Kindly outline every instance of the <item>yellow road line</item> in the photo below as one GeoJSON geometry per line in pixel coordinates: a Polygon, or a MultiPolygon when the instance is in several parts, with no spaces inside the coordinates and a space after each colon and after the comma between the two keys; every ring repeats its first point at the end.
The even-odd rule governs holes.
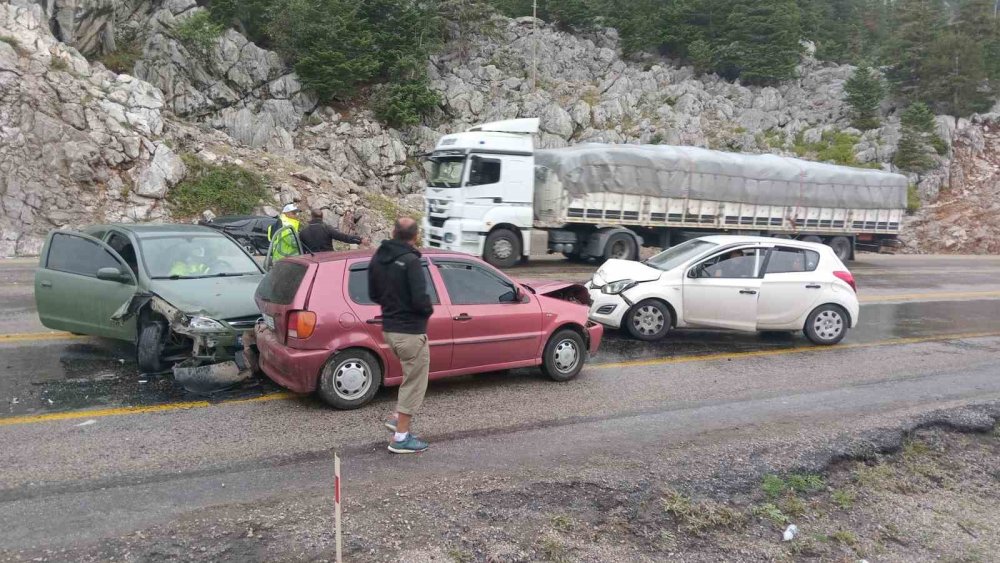
{"type": "Polygon", "coordinates": [[[37,333],[24,333],[0,334],[0,344],[16,342],[31,341],[60,340],[68,340],[86,338],[88,336],[80,335],[75,335],[68,332],[39,332],[37,333]]]}
{"type": "MultiPolygon", "coordinates": [[[[592,364],[588,367],[596,369],[624,368],[713,361],[718,360],[787,355],[793,354],[898,345],[1000,336],[1000,332],[977,332],[926,337],[904,338],[863,343],[845,344],[830,347],[810,346],[801,348],[685,356],[611,363],[592,364]]],[[[74,420],[205,408],[215,405],[227,405],[245,403],[256,403],[290,399],[302,396],[290,392],[282,391],[258,397],[246,399],[238,399],[213,403],[206,401],[195,401],[160,405],[113,408],[19,416],[0,418],[0,426],[7,426],[68,420],[74,420]]]]}
{"type": "Polygon", "coordinates": [[[903,338],[879,341],[834,345],[836,346],[809,346],[797,348],[743,352],[682,356],[666,358],[608,363],[590,364],[592,368],[599,369],[637,367],[732,359],[786,355],[815,352],[865,348],[894,345],[898,345],[1000,336],[1000,332],[978,332],[924,337],[903,338]]]}
{"type": "Polygon", "coordinates": [[[293,398],[299,395],[284,391],[247,399],[238,399],[213,403],[206,401],[193,401],[158,405],[111,408],[20,416],[5,418],[0,418],[0,426],[69,420],[75,420],[139,414],[145,414],[170,411],[197,409],[209,407],[215,404],[233,404],[266,402],[293,398]]]}
{"type": "Polygon", "coordinates": [[[968,291],[964,292],[934,292],[902,294],[863,295],[858,299],[863,303],[872,303],[892,301],[935,300],[969,299],[1000,298],[1000,291],[968,291]]]}

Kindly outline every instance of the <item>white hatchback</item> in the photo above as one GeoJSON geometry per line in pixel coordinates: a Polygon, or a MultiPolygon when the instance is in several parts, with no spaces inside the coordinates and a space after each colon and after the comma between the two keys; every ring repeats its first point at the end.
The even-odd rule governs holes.
{"type": "Polygon", "coordinates": [[[643,262],[609,260],[596,272],[588,286],[592,300],[589,318],[610,328],[623,328],[638,339],[650,341],[662,338],[673,328],[715,328],[745,331],[802,331],[814,343],[828,346],[840,342],[848,329],[858,325],[860,308],[853,276],[830,247],[821,244],[774,238],[720,235],[697,238],[666,250],[643,262]]]}

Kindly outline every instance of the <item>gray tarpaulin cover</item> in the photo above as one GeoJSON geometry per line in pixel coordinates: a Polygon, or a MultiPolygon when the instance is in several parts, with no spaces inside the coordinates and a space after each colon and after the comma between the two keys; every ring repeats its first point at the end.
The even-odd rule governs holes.
{"type": "Polygon", "coordinates": [[[603,192],[719,201],[762,205],[878,209],[900,209],[906,207],[908,181],[903,175],[874,170],[832,165],[773,155],[747,155],[690,147],[655,145],[622,145],[584,144],[566,148],[536,151],[536,165],[549,170],[546,181],[560,181],[565,189],[574,196],[603,192]]]}

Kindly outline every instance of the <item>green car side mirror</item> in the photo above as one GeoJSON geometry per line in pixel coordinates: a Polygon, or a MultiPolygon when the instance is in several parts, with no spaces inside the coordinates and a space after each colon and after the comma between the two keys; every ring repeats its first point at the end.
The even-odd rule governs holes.
{"type": "Polygon", "coordinates": [[[98,270],[96,274],[97,279],[108,281],[114,281],[120,283],[128,283],[132,280],[118,268],[110,267],[105,267],[98,270]]]}

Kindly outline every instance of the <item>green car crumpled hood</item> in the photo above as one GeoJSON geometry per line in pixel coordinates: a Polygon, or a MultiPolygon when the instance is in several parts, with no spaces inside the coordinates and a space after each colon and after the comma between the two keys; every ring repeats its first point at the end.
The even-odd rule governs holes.
{"type": "Polygon", "coordinates": [[[246,276],[191,279],[165,280],[151,280],[149,290],[178,309],[189,315],[198,314],[219,320],[250,316],[260,314],[253,297],[256,289],[264,275],[244,275],[246,276]]]}

